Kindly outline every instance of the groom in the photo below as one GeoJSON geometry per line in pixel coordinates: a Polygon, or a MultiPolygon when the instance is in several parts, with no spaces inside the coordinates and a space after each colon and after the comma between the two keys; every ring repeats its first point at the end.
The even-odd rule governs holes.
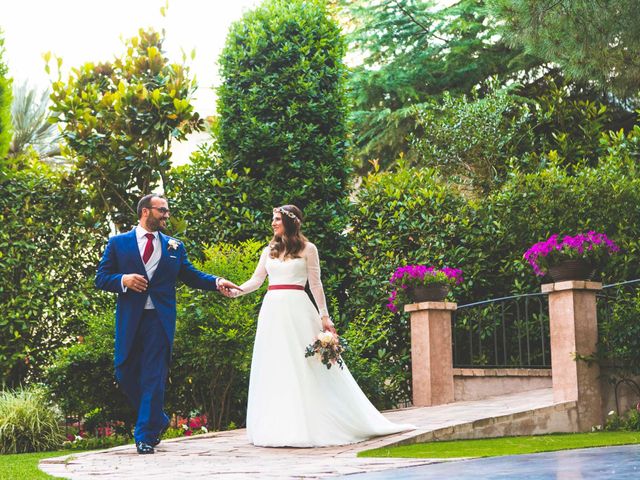
{"type": "Polygon", "coordinates": [[[169,417],[163,412],[164,394],[176,324],[176,282],[178,278],[190,287],[206,290],[216,290],[228,297],[231,289],[239,289],[233,282],[197,270],[188,260],[184,244],[161,233],[160,229],[165,228],[170,214],[167,200],[159,195],[151,194],[143,197],[139,202],[137,208],[139,223],[133,230],[110,238],[98,267],[95,282],[97,288],[118,294],[116,311],[115,346],[115,373],[117,381],[137,412],[137,419],[134,434],[138,454],[152,454],[169,422],[169,417]]]}

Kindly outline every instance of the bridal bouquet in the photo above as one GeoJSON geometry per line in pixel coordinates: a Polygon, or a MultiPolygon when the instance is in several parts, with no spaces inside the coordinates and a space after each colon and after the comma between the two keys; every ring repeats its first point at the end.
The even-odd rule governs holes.
{"type": "Polygon", "coordinates": [[[322,363],[329,369],[330,369],[333,364],[337,364],[342,370],[343,366],[343,362],[341,355],[345,350],[347,346],[344,339],[330,332],[326,332],[322,331],[315,338],[314,342],[306,347],[305,357],[318,356],[322,363]]]}

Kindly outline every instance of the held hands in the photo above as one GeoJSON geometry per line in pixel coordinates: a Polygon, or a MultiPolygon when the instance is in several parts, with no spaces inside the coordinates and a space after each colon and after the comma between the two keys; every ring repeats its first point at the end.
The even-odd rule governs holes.
{"type": "Polygon", "coordinates": [[[231,281],[221,278],[218,282],[218,291],[226,297],[232,298],[236,296],[239,291],[242,291],[242,289],[231,281]]]}
{"type": "Polygon", "coordinates": [[[321,318],[323,330],[328,331],[336,335],[337,335],[337,332],[333,323],[328,315],[321,318]]]}
{"type": "Polygon", "coordinates": [[[148,281],[143,275],[137,274],[124,274],[122,277],[122,284],[127,288],[139,293],[146,291],[148,285],[148,281]]]}

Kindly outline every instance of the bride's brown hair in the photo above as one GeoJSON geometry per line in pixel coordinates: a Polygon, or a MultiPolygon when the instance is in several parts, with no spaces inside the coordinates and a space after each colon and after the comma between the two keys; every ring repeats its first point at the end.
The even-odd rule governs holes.
{"type": "Polygon", "coordinates": [[[284,205],[273,209],[273,213],[279,213],[281,217],[284,228],[284,235],[280,237],[275,234],[269,244],[271,248],[270,255],[271,258],[279,258],[284,251],[284,257],[298,258],[300,252],[304,249],[307,238],[301,233],[301,225],[303,218],[302,211],[294,205],[284,205]]]}

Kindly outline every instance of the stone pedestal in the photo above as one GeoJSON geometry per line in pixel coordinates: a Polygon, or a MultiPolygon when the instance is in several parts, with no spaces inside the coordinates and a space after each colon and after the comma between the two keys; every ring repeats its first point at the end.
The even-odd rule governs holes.
{"type": "Polygon", "coordinates": [[[449,403],[454,401],[454,389],[451,322],[452,313],[457,307],[457,303],[443,302],[422,302],[404,306],[404,310],[410,313],[411,321],[411,348],[412,368],[413,406],[431,406],[449,403]]]}
{"type": "Polygon", "coordinates": [[[589,363],[576,357],[592,356],[595,352],[598,338],[596,304],[596,293],[602,289],[602,283],[586,281],[567,281],[542,285],[542,293],[548,293],[549,301],[550,333],[553,393],[555,402],[563,402],[576,401],[578,405],[578,431],[590,431],[592,427],[603,423],[601,408],[600,371],[598,364],[594,362],[589,363]]]}

